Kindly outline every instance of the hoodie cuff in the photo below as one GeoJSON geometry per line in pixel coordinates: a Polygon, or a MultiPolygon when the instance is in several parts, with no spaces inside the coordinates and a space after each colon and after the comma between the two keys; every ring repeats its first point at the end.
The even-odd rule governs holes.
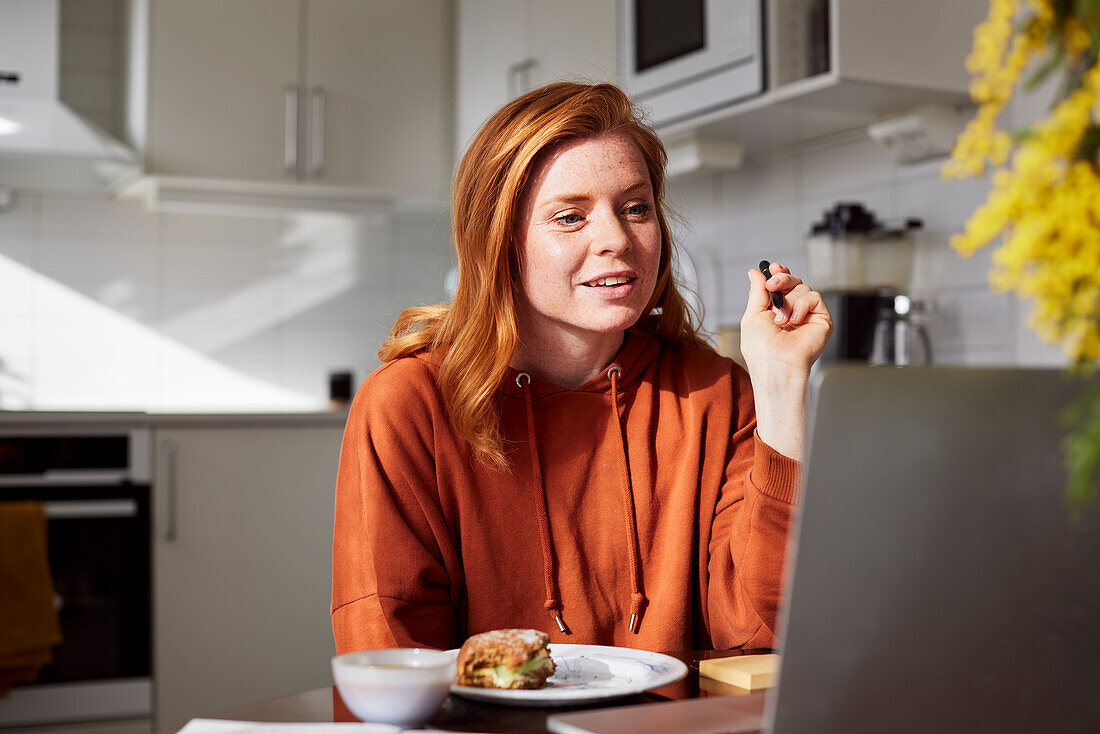
{"type": "Polygon", "coordinates": [[[771,498],[791,504],[797,504],[799,498],[801,473],[802,466],[800,462],[780,454],[762,440],[754,430],[754,459],[750,480],[757,491],[771,498]]]}

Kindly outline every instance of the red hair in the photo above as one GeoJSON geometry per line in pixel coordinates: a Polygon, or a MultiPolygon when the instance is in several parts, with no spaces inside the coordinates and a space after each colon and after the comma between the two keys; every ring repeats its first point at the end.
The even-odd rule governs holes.
{"type": "Polygon", "coordinates": [[[494,396],[505,375],[518,340],[513,279],[516,217],[521,197],[541,153],[561,143],[612,133],[624,134],[638,144],[649,173],[662,240],[660,262],[654,292],[639,321],[654,313],[658,337],[670,343],[701,344],[698,318],[678,291],[671,265],[673,244],[663,207],[667,155],[658,136],[644,124],[625,93],[611,84],[587,85],[560,81],[534,90],[508,103],[488,120],[470,144],[458,168],[452,199],[453,235],[459,262],[458,288],[452,303],[408,308],[400,314],[379,354],[379,360],[390,361],[429,348],[444,347],[440,377],[441,389],[453,423],[484,464],[501,468],[507,465],[494,396]]]}

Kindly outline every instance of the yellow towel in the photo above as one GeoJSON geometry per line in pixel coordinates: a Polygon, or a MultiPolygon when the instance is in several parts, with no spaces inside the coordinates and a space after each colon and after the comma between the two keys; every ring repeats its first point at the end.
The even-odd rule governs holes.
{"type": "Polygon", "coordinates": [[[52,660],[52,647],[62,640],[54,600],[54,588],[49,566],[46,515],[42,502],[0,502],[0,696],[5,695],[12,682],[32,682],[38,675],[41,667],[52,660]]]}

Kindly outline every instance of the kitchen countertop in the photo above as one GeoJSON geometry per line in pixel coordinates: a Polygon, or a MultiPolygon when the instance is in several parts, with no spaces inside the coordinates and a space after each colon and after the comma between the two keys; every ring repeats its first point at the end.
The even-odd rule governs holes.
{"type": "Polygon", "coordinates": [[[151,413],[132,411],[0,411],[0,430],[27,427],[73,426],[134,425],[154,428],[219,427],[233,428],[238,427],[272,428],[285,427],[343,427],[349,412],[345,409],[310,412],[276,413],[151,413]]]}

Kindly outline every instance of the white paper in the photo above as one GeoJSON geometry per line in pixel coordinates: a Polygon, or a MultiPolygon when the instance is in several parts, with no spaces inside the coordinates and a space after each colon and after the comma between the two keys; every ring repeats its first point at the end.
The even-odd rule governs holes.
{"type": "Polygon", "coordinates": [[[399,727],[385,724],[349,723],[276,723],[250,722],[210,719],[192,719],[178,734],[352,734],[395,734],[401,731],[399,727]]]}

